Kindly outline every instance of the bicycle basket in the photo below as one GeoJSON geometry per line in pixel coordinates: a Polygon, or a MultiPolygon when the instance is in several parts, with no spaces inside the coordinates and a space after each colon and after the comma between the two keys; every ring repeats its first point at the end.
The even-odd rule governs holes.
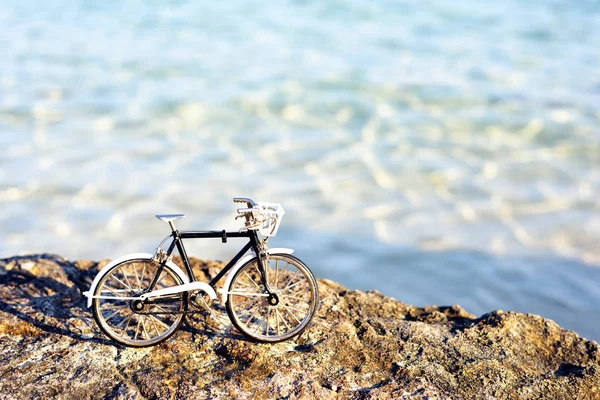
{"type": "Polygon", "coordinates": [[[261,234],[266,237],[270,237],[275,236],[279,227],[282,218],[285,213],[284,209],[280,204],[276,203],[258,203],[256,207],[260,210],[259,212],[264,219],[257,227],[257,228],[261,234]]]}

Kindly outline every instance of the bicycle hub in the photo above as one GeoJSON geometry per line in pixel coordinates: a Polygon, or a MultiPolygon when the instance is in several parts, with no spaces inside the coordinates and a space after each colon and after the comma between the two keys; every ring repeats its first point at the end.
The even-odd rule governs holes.
{"type": "Polygon", "coordinates": [[[267,299],[268,303],[272,306],[276,306],[279,302],[279,299],[277,295],[273,293],[270,293],[267,299]]]}
{"type": "Polygon", "coordinates": [[[139,300],[133,300],[131,303],[131,307],[134,312],[139,312],[143,310],[144,308],[144,306],[143,301],[139,300]]]}

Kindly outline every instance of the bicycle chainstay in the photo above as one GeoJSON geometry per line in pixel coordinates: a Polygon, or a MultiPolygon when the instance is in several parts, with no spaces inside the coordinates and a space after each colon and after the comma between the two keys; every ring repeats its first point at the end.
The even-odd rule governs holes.
{"type": "Polygon", "coordinates": [[[194,310],[190,311],[175,311],[169,312],[171,311],[165,312],[142,312],[134,311],[135,314],[148,315],[164,315],[179,314],[183,314],[187,315],[194,314],[205,313],[210,314],[208,311],[204,310],[194,310]]]}
{"type": "Polygon", "coordinates": [[[209,315],[213,315],[214,311],[209,307],[211,306],[205,304],[205,306],[201,306],[202,309],[192,304],[192,307],[194,307],[194,310],[184,311],[170,311],[154,312],[134,311],[134,313],[144,315],[165,315],[178,314],[191,315],[196,314],[205,313],[209,315]]]}

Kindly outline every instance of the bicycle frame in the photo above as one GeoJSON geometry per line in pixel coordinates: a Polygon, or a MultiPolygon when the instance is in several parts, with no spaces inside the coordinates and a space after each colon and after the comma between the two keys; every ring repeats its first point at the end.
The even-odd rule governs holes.
{"type": "Polygon", "coordinates": [[[259,262],[258,268],[261,275],[262,282],[270,294],[270,289],[267,283],[267,279],[264,268],[263,257],[260,250],[260,240],[256,231],[250,230],[243,232],[207,231],[182,231],[174,230],[170,235],[173,239],[166,253],[166,257],[161,261],[158,269],[150,285],[146,291],[149,292],[153,290],[166,264],[176,247],[185,267],[186,271],[191,282],[195,282],[196,280],[183,243],[183,239],[194,239],[221,238],[224,244],[228,238],[248,238],[249,241],[208,284],[214,289],[218,281],[246,254],[248,250],[252,249],[256,255],[259,262]]]}

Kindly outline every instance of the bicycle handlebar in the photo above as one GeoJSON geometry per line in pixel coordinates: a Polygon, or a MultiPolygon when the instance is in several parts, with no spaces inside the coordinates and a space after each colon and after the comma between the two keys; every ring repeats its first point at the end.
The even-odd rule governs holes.
{"type": "Polygon", "coordinates": [[[264,236],[267,238],[275,235],[279,226],[281,219],[285,212],[279,203],[257,203],[249,198],[234,198],[233,201],[237,203],[246,203],[247,207],[236,209],[239,215],[234,219],[245,218],[245,226],[239,231],[246,230],[257,230],[264,236]]]}
{"type": "Polygon", "coordinates": [[[256,206],[258,204],[249,198],[233,198],[234,203],[245,203],[251,208],[256,206]]]}

